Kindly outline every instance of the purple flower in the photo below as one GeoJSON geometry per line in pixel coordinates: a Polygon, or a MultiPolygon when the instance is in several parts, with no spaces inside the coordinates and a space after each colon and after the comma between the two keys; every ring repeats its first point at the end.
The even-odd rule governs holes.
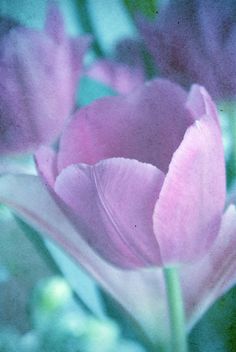
{"type": "Polygon", "coordinates": [[[66,36],[62,19],[58,9],[54,6],[49,9],[44,31],[38,31],[20,26],[10,29],[12,23],[4,21],[0,26],[0,75],[1,79],[0,86],[0,154],[31,151],[36,149],[39,145],[52,143],[59,135],[74,106],[74,98],[77,80],[81,72],[83,56],[89,41],[87,37],[73,39],[66,36]]]}
{"type": "Polygon", "coordinates": [[[223,215],[225,184],[223,151],[215,107],[204,88],[195,85],[189,94],[176,85],[164,80],[156,80],[125,97],[111,97],[97,101],[77,113],[62,137],[58,153],[44,146],[37,154],[37,163],[41,176],[21,175],[8,175],[0,177],[0,201],[9,206],[26,220],[60,245],[96,279],[137,321],[152,341],[161,343],[166,340],[168,333],[168,312],[165,289],[161,269],[157,266],[187,262],[179,267],[182,284],[188,331],[193,326],[211,304],[236,282],[236,209],[231,205],[223,215]]]}
{"type": "Polygon", "coordinates": [[[127,65],[120,63],[118,63],[112,60],[98,60],[92,65],[90,67],[87,72],[87,75],[92,78],[99,81],[112,88],[121,94],[125,94],[128,93],[139,86],[144,82],[144,72],[137,68],[131,68],[127,65]]]}
{"type": "Polygon", "coordinates": [[[212,96],[218,99],[229,99],[236,96],[236,47],[235,43],[236,37],[236,20],[235,22],[236,5],[235,1],[229,0],[226,1],[202,0],[197,1],[178,0],[174,1],[169,1],[167,5],[163,7],[157,16],[156,21],[152,22],[142,19],[138,19],[138,24],[145,41],[156,62],[162,74],[188,87],[194,82],[204,85],[209,91],[212,96]]]}
{"type": "Polygon", "coordinates": [[[155,80],[137,90],[133,94],[123,97],[111,97],[100,100],[78,111],[61,138],[59,151],[55,156],[44,149],[38,154],[38,166],[41,173],[53,188],[68,215],[74,223],[79,232],[97,253],[107,261],[121,268],[133,268],[151,266],[160,266],[193,261],[203,256],[210,248],[218,233],[225,200],[225,172],[222,142],[215,107],[204,88],[194,85],[189,95],[176,85],[164,80],[155,80]]]}

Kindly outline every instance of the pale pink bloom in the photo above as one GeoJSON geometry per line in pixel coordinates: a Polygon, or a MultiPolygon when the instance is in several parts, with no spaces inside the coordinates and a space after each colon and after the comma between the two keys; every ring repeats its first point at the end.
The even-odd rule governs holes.
{"type": "Polygon", "coordinates": [[[143,71],[138,68],[132,68],[125,64],[116,62],[112,60],[100,60],[93,63],[89,69],[88,68],[87,75],[90,77],[105,84],[106,85],[112,88],[119,93],[124,94],[128,93],[142,84],[145,80],[143,71]]]}
{"type": "MultiPolygon", "coordinates": [[[[9,206],[33,226],[47,235],[64,249],[96,279],[98,283],[114,297],[135,319],[152,342],[163,344],[168,336],[168,313],[164,283],[161,269],[156,267],[147,269],[129,270],[121,270],[109,264],[94,252],[90,245],[85,242],[65,213],[39,177],[27,175],[8,175],[0,178],[0,200],[9,206]]],[[[236,238],[236,208],[231,205],[226,211],[222,218],[221,227],[217,238],[207,255],[192,264],[183,265],[179,269],[181,276],[187,322],[187,330],[191,329],[209,307],[222,295],[236,283],[236,258],[235,254],[236,238]]]]}
{"type": "Polygon", "coordinates": [[[54,156],[43,150],[38,154],[38,166],[41,173],[54,190],[80,233],[89,244],[103,257],[108,261],[123,268],[132,268],[156,265],[160,266],[193,261],[206,253],[216,238],[219,228],[225,200],[225,170],[223,149],[220,130],[214,105],[204,88],[194,85],[189,95],[177,85],[164,80],[154,80],[126,97],[111,97],[100,100],[77,112],[62,136],[58,153],[54,156]],[[46,158],[50,158],[53,165],[49,165],[46,158]]]}
{"type": "Polygon", "coordinates": [[[211,304],[236,282],[235,248],[236,242],[236,210],[231,205],[223,215],[225,196],[225,174],[222,142],[216,111],[211,99],[203,87],[193,86],[189,95],[175,84],[162,80],[156,80],[124,97],[111,97],[100,100],[78,111],[62,137],[58,153],[44,146],[36,155],[40,176],[3,176],[0,180],[0,201],[11,207],[27,221],[57,242],[83,266],[137,321],[152,341],[164,342],[168,334],[168,318],[165,289],[160,265],[179,264],[187,319],[187,330],[191,328],[211,304]]]}
{"type": "Polygon", "coordinates": [[[35,150],[39,145],[52,143],[60,134],[66,120],[74,108],[74,98],[77,81],[82,69],[82,59],[89,42],[89,37],[71,38],[65,33],[63,21],[60,12],[56,7],[52,6],[48,13],[44,30],[42,31],[26,28],[22,26],[1,26],[0,51],[0,154],[15,153],[35,150]]]}

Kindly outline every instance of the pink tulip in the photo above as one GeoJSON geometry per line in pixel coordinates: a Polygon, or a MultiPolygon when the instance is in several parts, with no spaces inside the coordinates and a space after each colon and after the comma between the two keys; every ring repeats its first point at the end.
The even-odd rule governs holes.
{"type": "Polygon", "coordinates": [[[39,31],[19,26],[12,29],[0,25],[1,32],[0,43],[0,75],[1,79],[0,88],[0,154],[5,154],[23,152],[35,150],[41,144],[50,144],[58,137],[61,132],[66,120],[74,108],[74,98],[77,81],[82,69],[82,59],[89,42],[87,37],[73,39],[68,37],[65,32],[62,18],[57,8],[53,6],[48,13],[44,30],[39,31]]]}
{"type": "Polygon", "coordinates": [[[81,110],[63,135],[58,153],[44,146],[36,155],[41,177],[26,175],[5,175],[0,178],[0,201],[6,204],[26,220],[60,245],[79,263],[133,316],[153,342],[164,343],[168,337],[168,314],[163,276],[159,265],[191,261],[179,267],[187,321],[187,330],[191,329],[210,305],[236,283],[236,209],[231,205],[222,216],[225,194],[223,153],[220,132],[214,105],[204,88],[195,85],[188,96],[181,88],[167,81],[157,80],[125,97],[115,97],[103,99],[81,110]],[[104,217],[105,208],[109,210],[110,217],[104,217]],[[137,270],[122,270],[130,267],[137,270]],[[142,268],[148,265],[153,268],[142,268]]]}
{"type": "Polygon", "coordinates": [[[206,254],[216,238],[218,233],[225,201],[225,173],[223,149],[220,130],[214,105],[209,96],[203,87],[193,86],[189,95],[177,85],[164,80],[155,80],[125,97],[111,97],[100,100],[77,112],[62,136],[58,153],[54,155],[52,151],[42,150],[38,155],[38,167],[41,174],[54,190],[61,205],[84,239],[102,258],[121,268],[131,269],[141,267],[175,265],[179,263],[193,262],[206,254]]]}

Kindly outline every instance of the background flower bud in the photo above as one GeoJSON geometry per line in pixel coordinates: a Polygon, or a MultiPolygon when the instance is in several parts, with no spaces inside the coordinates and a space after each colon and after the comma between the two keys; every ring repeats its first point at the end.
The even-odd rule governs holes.
{"type": "Polygon", "coordinates": [[[5,154],[32,151],[39,147],[39,145],[52,143],[60,134],[66,120],[72,111],[74,104],[74,98],[77,80],[81,72],[83,55],[88,45],[88,37],[76,39],[69,38],[65,33],[62,19],[58,9],[54,7],[49,10],[44,31],[40,31],[22,27],[17,27],[7,31],[12,23],[4,21],[1,27],[5,28],[0,38],[0,74],[1,78],[0,87],[0,154],[5,154]]]}

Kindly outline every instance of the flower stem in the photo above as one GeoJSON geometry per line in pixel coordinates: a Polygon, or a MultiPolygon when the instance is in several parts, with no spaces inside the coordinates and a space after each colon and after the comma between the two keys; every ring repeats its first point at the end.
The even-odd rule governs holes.
{"type": "Polygon", "coordinates": [[[187,342],[185,322],[185,318],[183,302],[180,283],[178,273],[176,268],[164,268],[164,275],[167,294],[169,311],[170,322],[171,334],[171,352],[188,352],[187,342]]]}

